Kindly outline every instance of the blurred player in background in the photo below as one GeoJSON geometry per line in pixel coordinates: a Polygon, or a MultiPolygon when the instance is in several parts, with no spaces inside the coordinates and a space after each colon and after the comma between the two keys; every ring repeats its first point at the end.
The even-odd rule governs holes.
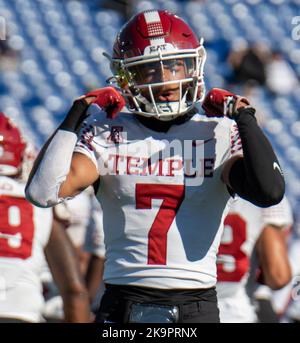
{"type": "Polygon", "coordinates": [[[296,214],[295,226],[293,225],[292,231],[288,238],[288,254],[291,266],[292,274],[292,280],[287,286],[280,290],[272,293],[269,297],[276,312],[279,318],[279,321],[284,323],[289,322],[295,322],[300,323],[300,263],[299,265],[300,257],[300,228],[298,215],[296,214]]]}
{"type": "Polygon", "coordinates": [[[91,209],[91,204],[93,193],[93,191],[90,187],[76,197],[65,202],[61,203],[54,207],[54,215],[57,220],[64,226],[67,233],[75,248],[78,259],[80,263],[80,268],[82,275],[86,274],[87,265],[90,257],[88,253],[84,251],[83,247],[85,239],[87,227],[90,219],[91,209]]]}
{"type": "Polygon", "coordinates": [[[87,228],[84,246],[83,245],[83,250],[88,253],[90,257],[87,269],[86,277],[86,284],[89,295],[90,301],[92,307],[92,311],[95,312],[98,308],[104,291],[103,274],[104,270],[105,254],[104,234],[103,229],[103,219],[102,210],[100,205],[94,196],[92,203],[92,209],[89,223],[87,228]]]}
{"type": "MultiPolygon", "coordinates": [[[[64,230],[72,243],[76,253],[76,258],[79,264],[82,277],[84,279],[90,255],[83,250],[83,246],[91,210],[91,190],[89,189],[83,192],[77,197],[59,204],[53,208],[54,218],[61,226],[64,230]]],[[[46,262],[42,274],[43,286],[44,290],[45,304],[43,311],[43,315],[48,322],[61,322],[64,316],[63,309],[63,301],[58,286],[53,279],[52,274],[46,262]]]]}
{"type": "Polygon", "coordinates": [[[230,210],[224,221],[224,231],[222,236],[218,254],[217,263],[218,278],[217,289],[218,301],[221,322],[257,322],[256,310],[246,288],[249,277],[251,260],[255,264],[251,267],[255,272],[250,277],[255,279],[249,281],[255,286],[257,277],[272,289],[278,289],[283,287],[291,280],[291,272],[287,252],[287,248],[284,233],[293,223],[290,205],[285,197],[278,205],[267,208],[259,208],[240,198],[238,198],[230,201],[230,210]]]}
{"type": "MultiPolygon", "coordinates": [[[[67,234],[75,247],[77,258],[80,263],[82,277],[86,279],[86,284],[91,306],[94,311],[101,298],[103,291],[103,287],[102,278],[105,252],[103,239],[103,232],[102,211],[100,206],[93,195],[92,190],[89,188],[73,199],[68,200],[61,203],[54,207],[54,214],[55,218],[64,228],[67,234]]],[[[52,322],[57,322],[63,320],[63,301],[58,288],[54,281],[48,268],[46,268],[43,273],[44,294],[46,301],[43,313],[47,321],[52,322]]]]}
{"type": "Polygon", "coordinates": [[[26,200],[24,190],[27,170],[32,162],[34,153],[22,138],[20,132],[3,113],[0,113],[0,209],[1,213],[0,220],[0,276],[1,280],[0,299],[0,322],[38,322],[42,320],[43,296],[40,275],[44,260],[45,253],[50,269],[62,295],[64,304],[64,320],[68,322],[86,322],[89,317],[87,293],[82,281],[72,245],[61,226],[53,219],[52,210],[35,207],[26,200]]]}
{"type": "Polygon", "coordinates": [[[202,42],[182,19],[166,11],[151,10],[138,14],[125,24],[116,39],[111,60],[111,67],[122,94],[110,86],[89,93],[76,100],[63,122],[43,147],[32,171],[26,190],[27,198],[40,207],[53,206],[67,198],[75,196],[90,185],[95,185],[95,194],[103,209],[103,224],[106,250],[104,276],[106,290],[96,317],[97,322],[218,322],[219,318],[215,288],[216,280],[216,256],[221,236],[227,200],[235,193],[259,206],[270,206],[280,202],[284,194],[285,182],[278,161],[269,142],[257,124],[254,111],[247,100],[224,90],[213,89],[205,96],[203,71],[206,55],[202,42]],[[125,104],[124,95],[129,113],[123,112],[116,117],[125,104]],[[200,100],[205,113],[195,109],[200,100]],[[171,146],[175,139],[176,147],[171,146]]]}

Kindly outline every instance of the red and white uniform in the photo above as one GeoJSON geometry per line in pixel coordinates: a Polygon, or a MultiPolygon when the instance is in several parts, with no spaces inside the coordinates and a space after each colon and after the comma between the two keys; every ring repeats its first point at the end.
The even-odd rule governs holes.
{"type": "Polygon", "coordinates": [[[224,221],[224,231],[219,249],[217,261],[218,279],[217,287],[218,303],[220,311],[220,318],[221,322],[255,322],[257,319],[254,308],[246,291],[246,284],[248,280],[250,264],[250,259],[254,249],[255,244],[263,229],[266,225],[289,226],[292,224],[292,215],[290,205],[285,197],[278,205],[267,208],[260,208],[240,198],[238,198],[230,201],[230,210],[224,221]]]}
{"type": "Polygon", "coordinates": [[[49,240],[52,224],[52,209],[42,209],[34,206],[26,200],[24,192],[25,184],[8,177],[0,176],[0,210],[1,214],[0,219],[0,317],[15,318],[32,322],[39,322],[41,319],[41,313],[44,301],[43,299],[40,275],[44,262],[44,248],[49,240]]]}
{"type": "Polygon", "coordinates": [[[101,174],[99,191],[96,195],[103,210],[103,221],[106,256],[104,279],[105,283],[134,285],[165,289],[172,288],[208,288],[216,285],[216,256],[223,228],[224,210],[230,196],[226,186],[221,180],[221,174],[224,163],[241,149],[233,121],[227,118],[208,118],[203,115],[195,114],[192,119],[180,125],[173,125],[167,133],[154,131],[142,125],[134,115],[121,112],[116,120],[107,119],[105,114],[96,104],[89,107],[90,116],[83,126],[75,151],[83,153],[91,159],[101,174]],[[173,148],[170,155],[166,152],[171,142],[173,148]],[[191,168],[192,162],[198,167],[196,173],[191,168]]]}

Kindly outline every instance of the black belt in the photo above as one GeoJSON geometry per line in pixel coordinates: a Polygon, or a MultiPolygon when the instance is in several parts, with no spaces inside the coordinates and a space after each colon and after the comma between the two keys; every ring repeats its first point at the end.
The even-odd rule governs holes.
{"type": "Polygon", "coordinates": [[[143,303],[162,304],[166,305],[170,304],[182,304],[195,302],[200,301],[209,301],[216,302],[216,291],[215,287],[204,289],[159,289],[137,286],[105,284],[106,289],[105,294],[109,296],[119,297],[125,300],[132,301],[136,303],[143,303]]]}

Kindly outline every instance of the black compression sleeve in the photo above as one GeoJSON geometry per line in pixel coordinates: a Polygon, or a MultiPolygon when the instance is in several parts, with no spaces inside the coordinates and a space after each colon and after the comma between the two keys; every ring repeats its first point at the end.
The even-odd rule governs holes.
{"type": "Polygon", "coordinates": [[[81,123],[82,123],[87,116],[86,112],[89,106],[84,99],[80,99],[75,101],[74,102],[66,117],[62,123],[59,127],[59,129],[60,129],[73,132],[77,134],[80,128],[81,123]]]}
{"type": "Polygon", "coordinates": [[[244,154],[243,158],[236,161],[231,168],[229,175],[229,182],[234,193],[260,207],[266,207],[274,205],[280,202],[283,197],[285,189],[285,184],[279,163],[270,143],[257,124],[254,114],[255,110],[251,108],[240,108],[234,118],[237,124],[242,144],[244,154]]]}

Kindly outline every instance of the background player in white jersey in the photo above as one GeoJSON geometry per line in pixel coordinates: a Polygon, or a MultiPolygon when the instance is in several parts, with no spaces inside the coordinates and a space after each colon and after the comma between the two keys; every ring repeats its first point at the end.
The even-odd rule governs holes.
{"type": "Polygon", "coordinates": [[[54,207],[54,214],[55,218],[65,226],[66,231],[74,246],[76,250],[76,253],[80,262],[80,268],[82,275],[85,275],[89,258],[90,257],[88,253],[84,251],[83,247],[84,245],[86,233],[90,217],[92,205],[91,204],[93,195],[93,191],[90,187],[76,197],[62,203],[61,203],[54,207]]]}
{"type": "Polygon", "coordinates": [[[296,213],[296,219],[291,232],[288,238],[288,254],[291,266],[292,274],[292,279],[290,283],[282,289],[271,294],[270,299],[275,310],[279,317],[280,322],[300,322],[300,267],[299,263],[300,259],[300,228],[298,215],[296,213]]]}
{"type": "MultiPolygon", "coordinates": [[[[93,195],[93,190],[89,188],[72,199],[59,204],[54,207],[54,215],[57,221],[61,223],[72,242],[76,250],[77,259],[80,263],[80,268],[82,276],[86,279],[86,285],[93,311],[99,302],[103,292],[102,278],[105,252],[103,237],[102,211],[99,204],[93,195]]],[[[48,268],[46,267],[43,274],[46,303],[43,312],[47,321],[55,322],[60,321],[63,317],[63,304],[61,296],[48,268]]]]}
{"type": "Polygon", "coordinates": [[[100,181],[96,196],[102,205],[106,256],[104,275],[106,288],[96,320],[100,322],[219,322],[216,300],[216,256],[221,234],[226,205],[231,193],[235,193],[259,206],[269,206],[278,203],[284,195],[284,179],[277,159],[270,144],[257,124],[254,113],[247,100],[221,89],[213,89],[205,96],[203,72],[206,55],[202,42],[182,19],[166,11],[151,10],[138,14],[125,24],[116,39],[111,60],[111,68],[122,93],[111,87],[96,90],[76,100],[63,122],[44,146],[33,169],[26,190],[28,199],[39,206],[48,207],[77,194],[90,185],[100,181]],[[112,120],[125,104],[126,97],[129,113],[122,113],[112,120]],[[202,99],[205,113],[195,107],[202,99]]]}
{"type": "Polygon", "coordinates": [[[94,196],[92,202],[91,215],[89,223],[87,228],[85,240],[83,250],[87,252],[90,256],[86,276],[86,285],[89,295],[90,301],[92,308],[93,313],[98,309],[100,301],[104,291],[103,276],[105,257],[104,233],[103,230],[103,221],[102,210],[100,205],[94,196]]]}
{"type": "MultiPolygon", "coordinates": [[[[268,273],[275,279],[279,279],[274,283],[268,283],[263,272],[262,273],[261,268],[257,274],[258,259],[256,254],[253,254],[251,264],[251,271],[247,287],[248,293],[255,305],[258,322],[263,323],[278,323],[280,318],[280,311],[278,311],[273,300],[275,294],[281,293],[288,285],[291,281],[293,274],[293,266],[289,255],[288,240],[292,228],[293,218],[291,208],[288,212],[288,207],[278,207],[274,206],[266,210],[268,221],[274,225],[267,229],[269,230],[264,230],[262,235],[269,240],[264,239],[267,243],[263,246],[262,244],[257,244],[261,251],[262,259],[266,259],[265,266],[265,270],[267,267],[268,260],[270,265],[268,273]],[[289,265],[290,282],[284,283],[284,279],[287,279],[287,275],[283,272],[284,262],[289,265]],[[285,218],[286,218],[287,225],[282,225],[281,230],[276,232],[275,227],[280,228],[279,222],[285,218]],[[282,285],[285,287],[278,287],[282,285]],[[259,283],[256,282],[258,279],[259,283]]],[[[281,304],[284,308],[286,304],[281,304]]]]}
{"type": "Polygon", "coordinates": [[[253,254],[257,255],[257,262],[253,267],[254,272],[258,272],[258,267],[260,267],[260,272],[264,283],[274,289],[279,289],[286,285],[290,280],[291,274],[284,234],[284,229],[291,226],[293,220],[290,205],[285,197],[278,205],[263,209],[255,206],[240,198],[230,201],[229,212],[224,221],[224,231],[222,236],[217,259],[217,272],[218,276],[217,289],[218,301],[221,322],[256,322],[257,320],[255,308],[251,301],[246,288],[249,276],[251,259],[254,262],[253,254]]]}
{"type": "Polygon", "coordinates": [[[50,268],[63,296],[65,320],[69,322],[79,322],[88,320],[88,308],[87,293],[82,281],[74,254],[73,248],[64,231],[52,218],[52,210],[35,207],[25,199],[25,184],[22,180],[25,176],[22,167],[25,155],[26,146],[19,131],[4,114],[0,112],[0,209],[1,213],[0,222],[0,276],[1,280],[0,299],[0,322],[15,321],[38,322],[42,320],[41,314],[43,306],[43,298],[40,275],[43,265],[45,252],[50,268]]]}
{"type": "MultiPolygon", "coordinates": [[[[59,204],[53,208],[54,218],[63,228],[66,232],[72,243],[76,252],[76,257],[79,263],[82,278],[86,277],[85,276],[90,255],[88,252],[84,251],[83,246],[91,211],[91,202],[93,191],[88,188],[77,197],[59,204]]],[[[58,322],[62,321],[64,316],[63,309],[63,299],[49,269],[46,260],[42,275],[43,285],[45,301],[45,305],[43,311],[43,315],[47,322],[58,322]]]]}

